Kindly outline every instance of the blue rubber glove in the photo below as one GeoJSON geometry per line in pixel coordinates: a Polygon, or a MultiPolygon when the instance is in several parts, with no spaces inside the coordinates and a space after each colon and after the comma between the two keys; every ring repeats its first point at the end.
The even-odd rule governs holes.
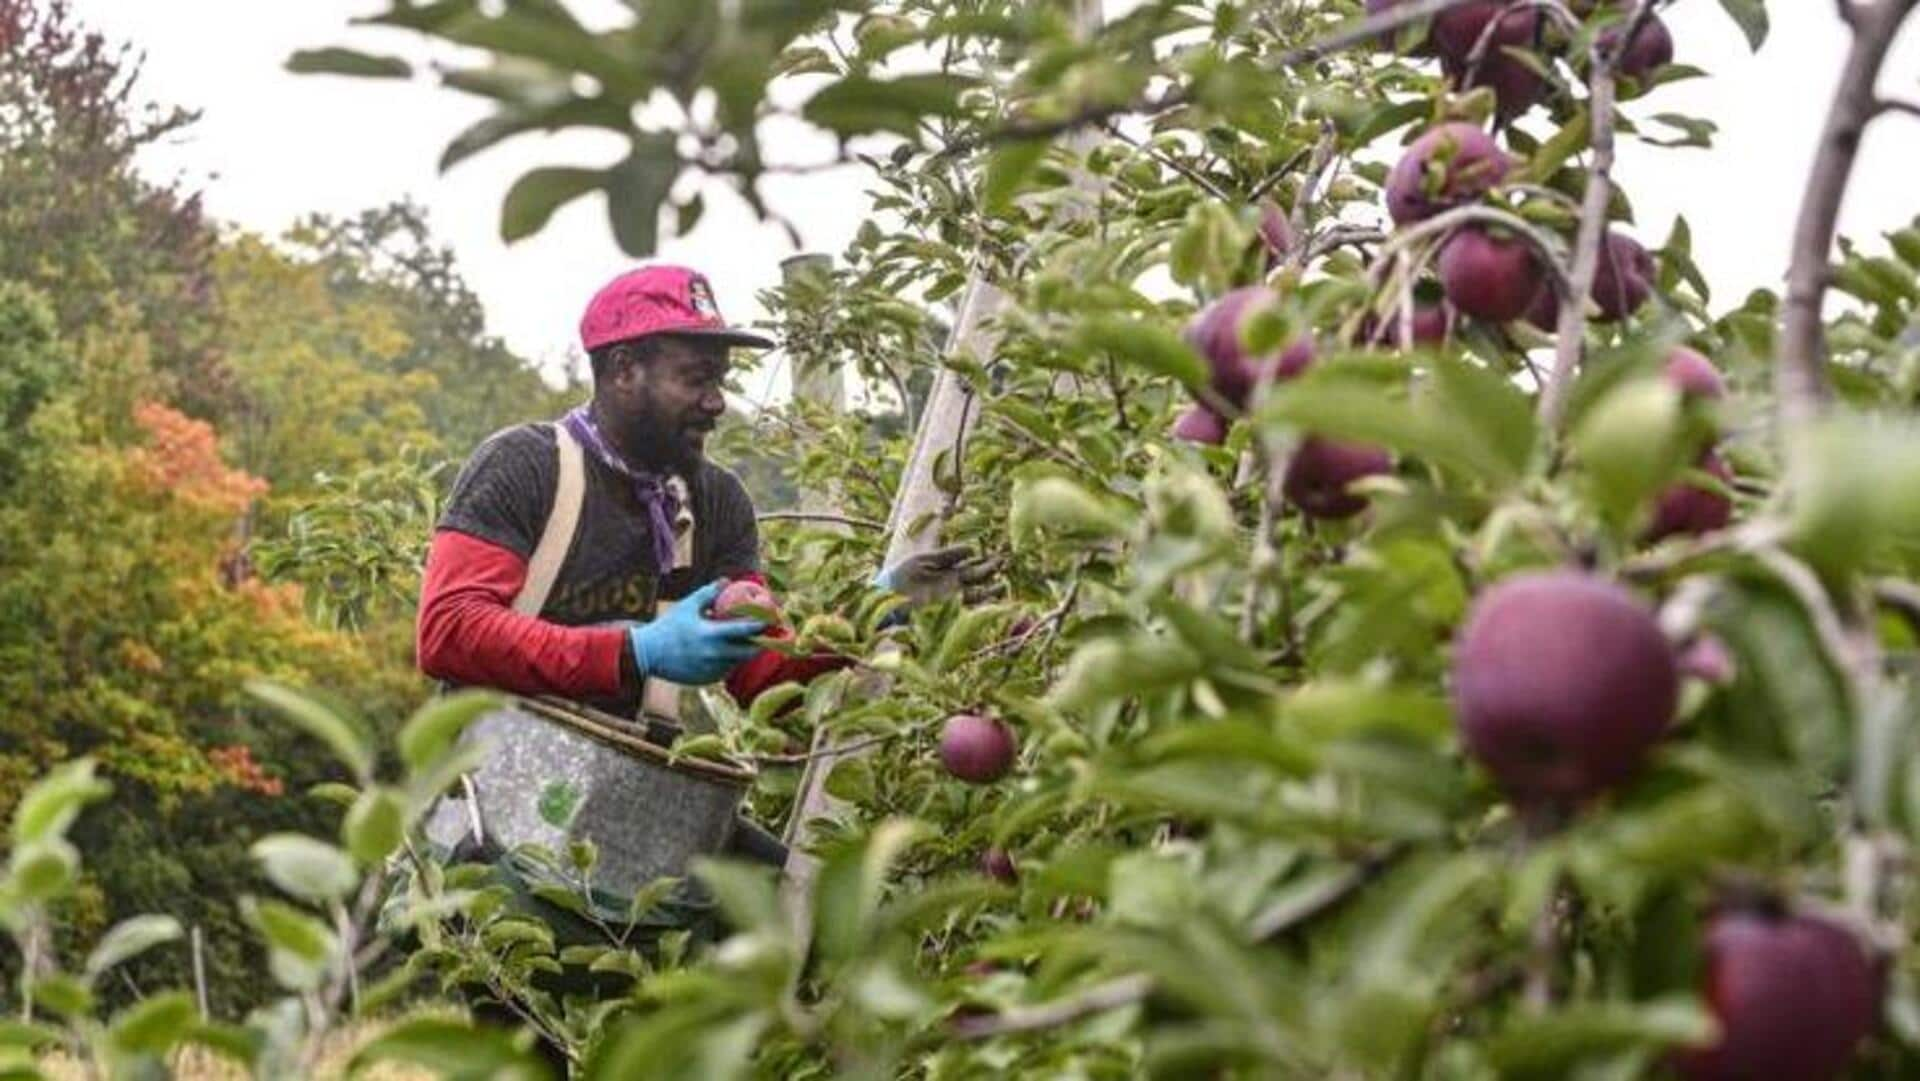
{"type": "Polygon", "coordinates": [[[766,629],[766,623],[756,620],[710,620],[704,615],[726,583],[718,579],[675,603],[657,619],[629,629],[630,644],[640,675],[687,685],[701,685],[715,682],[726,676],[733,668],[754,656],[760,648],[749,640],[766,629]]]}

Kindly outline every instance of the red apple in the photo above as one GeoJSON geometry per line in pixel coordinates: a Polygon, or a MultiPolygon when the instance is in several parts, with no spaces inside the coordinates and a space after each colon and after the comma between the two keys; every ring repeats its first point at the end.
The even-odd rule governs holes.
{"type": "Polygon", "coordinates": [[[1713,363],[1700,353],[1682,346],[1675,346],[1669,352],[1664,373],[1666,378],[1685,395],[1717,400],[1725,394],[1724,380],[1713,363]]]}
{"type": "Polygon", "coordinates": [[[1446,242],[1439,256],[1439,275],[1448,300],[1458,311],[1487,321],[1506,322],[1527,313],[1541,284],[1541,270],[1533,250],[1518,236],[1498,236],[1481,227],[1469,226],[1454,233],[1446,242]]]}
{"type": "MultiPolygon", "coordinates": [[[[1732,502],[1724,493],[1704,487],[1683,482],[1669,486],[1658,497],[1653,521],[1645,539],[1650,542],[1676,535],[1694,536],[1724,528],[1732,518],[1732,502]]],[[[1718,454],[1709,449],[1702,457],[1698,468],[1725,484],[1731,484],[1733,477],[1730,469],[1718,454]]]]}
{"type": "Polygon", "coordinates": [[[1016,742],[1010,729],[998,719],[965,713],[952,716],[944,723],[938,752],[943,765],[954,777],[973,783],[990,783],[1003,777],[1011,767],[1016,753],[1016,742]]]}
{"type": "Polygon", "coordinates": [[[1551,283],[1543,281],[1537,289],[1524,315],[1525,321],[1546,333],[1557,333],[1560,308],[1559,296],[1551,283]]]}
{"type": "Polygon", "coordinates": [[[1430,129],[1411,144],[1390,173],[1386,185],[1386,200],[1390,218],[1400,226],[1431,218],[1442,211],[1477,200],[1505,179],[1512,162],[1491,135],[1471,123],[1453,122],[1430,129]]]}
{"type": "Polygon", "coordinates": [[[1388,473],[1392,468],[1392,458],[1386,450],[1365,444],[1341,442],[1310,435],[1297,446],[1282,479],[1283,495],[1308,518],[1339,519],[1353,516],[1368,506],[1365,497],[1348,492],[1348,485],[1361,478],[1388,473]]]}
{"type": "Polygon", "coordinates": [[[1184,331],[1187,343],[1208,361],[1211,388],[1227,401],[1246,409],[1261,372],[1271,370],[1274,381],[1292,378],[1311,364],[1316,347],[1310,339],[1297,339],[1278,352],[1256,356],[1249,355],[1242,344],[1245,325],[1274,294],[1262,285],[1230,291],[1197,314],[1184,331]]]}
{"type": "Polygon", "coordinates": [[[1193,443],[1217,446],[1225,442],[1229,431],[1229,423],[1204,405],[1194,404],[1185,409],[1177,419],[1172,429],[1174,438],[1193,443]]]}
{"type": "Polygon", "coordinates": [[[1596,321],[1617,321],[1630,315],[1644,305],[1651,295],[1655,273],[1653,258],[1640,244],[1626,235],[1609,231],[1603,239],[1590,294],[1597,305],[1596,321]]]}
{"type": "MultiPolygon", "coordinates": [[[[1615,69],[1618,74],[1638,80],[1671,63],[1674,57],[1674,40],[1668,27],[1656,16],[1648,19],[1640,28],[1626,48],[1618,53],[1615,69]]],[[[1617,50],[1627,31],[1626,25],[1620,24],[1609,28],[1600,35],[1598,43],[1604,50],[1617,50]]]]}
{"type": "Polygon", "coordinates": [[[1731,682],[1735,674],[1735,659],[1720,637],[1710,634],[1702,634],[1686,646],[1681,652],[1677,662],[1681,674],[1713,685],[1723,685],[1731,682]]]}
{"type": "Polygon", "coordinates": [[[979,864],[981,872],[991,878],[1006,883],[1017,882],[1018,875],[1015,865],[1011,857],[1005,850],[998,848],[989,848],[982,853],[979,864]]]}
{"type": "Polygon", "coordinates": [[[1830,1081],[1842,1075],[1862,1040],[1875,1029],[1884,990],[1882,973],[1853,931],[1818,916],[1742,910],[1719,913],[1710,919],[1704,937],[1704,996],[1720,1030],[1718,1041],[1707,1049],[1684,1051],[1675,1057],[1679,1072],[1691,1081],[1830,1081]]]}
{"type": "Polygon", "coordinates": [[[779,605],[771,591],[758,582],[743,579],[732,581],[720,591],[710,609],[711,616],[716,619],[760,619],[762,613],[779,613],[779,605]],[[749,612],[749,608],[758,609],[762,612],[749,612]]]}
{"type": "Polygon", "coordinates": [[[1265,266],[1270,273],[1293,252],[1296,241],[1290,220],[1277,204],[1269,200],[1262,203],[1258,233],[1265,252],[1265,266]]]}
{"type": "Polygon", "coordinates": [[[1632,593],[1609,581],[1577,571],[1528,572],[1496,583],[1476,600],[1456,641],[1452,661],[1452,691],[1456,722],[1468,752],[1485,766],[1516,803],[1558,805],[1580,800],[1621,783],[1633,774],[1670,723],[1677,703],[1678,675],[1674,655],[1651,612],[1632,593]]]}
{"type": "MultiPolygon", "coordinates": [[[[1411,339],[1414,346],[1437,346],[1445,344],[1451,334],[1455,314],[1445,302],[1426,304],[1416,302],[1411,320],[1411,339]]],[[[1391,314],[1383,321],[1368,313],[1362,320],[1356,335],[1357,344],[1395,346],[1400,344],[1400,315],[1396,312],[1391,314]]]]}
{"type": "Polygon", "coordinates": [[[1493,89],[1501,119],[1517,117],[1544,99],[1549,88],[1544,78],[1530,66],[1504,52],[1506,48],[1527,49],[1535,46],[1542,23],[1537,8],[1508,9],[1505,0],[1487,0],[1459,5],[1435,17],[1432,34],[1435,49],[1441,56],[1443,72],[1462,90],[1485,86],[1493,89]],[[1482,36],[1497,15],[1497,20],[1477,66],[1470,60],[1482,36]]]}

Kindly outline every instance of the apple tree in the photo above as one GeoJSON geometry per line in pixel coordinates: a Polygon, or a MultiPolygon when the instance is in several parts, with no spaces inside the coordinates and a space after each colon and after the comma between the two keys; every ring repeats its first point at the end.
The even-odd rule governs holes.
{"type": "MultiPolygon", "coordinates": [[[[1854,37],[1800,220],[1788,290],[1719,306],[1693,263],[1687,221],[1645,222],[1610,173],[1622,140],[1711,153],[1712,122],[1662,111],[1662,86],[1699,75],[1651,0],[1318,0],[1259,5],[1148,0],[1104,22],[1059,4],[937,0],[637,4],[597,29],[554,0],[400,2],[364,22],[471,49],[440,78],[496,107],[446,148],[448,166],[520,133],[587,126],[628,141],[612,166],[543,166],[505,194],[502,235],[527,236],[575,197],[604,192],[615,236],[635,256],[697,221],[714,177],[768,215],[767,177],[861,161],[872,171],[874,213],[824,282],[770,296],[796,348],[847,366],[904,409],[914,374],[958,379],[969,420],[934,462],[939,507],[923,527],[996,558],[1001,595],[910,612],[867,588],[909,445],[863,418],[794,410],[755,419],[757,449],[784,449],[804,489],[832,494],[840,520],[768,523],[776,587],[801,649],[824,644],[856,659],[851,669],[738,709],[712,698],[710,747],[761,761],[758,811],[788,814],[801,747],[828,746],[830,810],[806,831],[820,868],[796,890],[724,862],[697,871],[731,929],[713,948],[562,947],[485,906],[414,971],[485,968],[527,989],[529,1022],[570,1044],[589,1076],[1576,1077],[1902,1077],[1920,1068],[1910,847],[1920,823],[1912,653],[1920,627],[1920,434],[1911,417],[1920,230],[1833,250],[1833,218],[1862,125],[1885,111],[1873,79],[1913,0],[1850,0],[1839,5],[1854,37]],[[619,1001],[542,998],[532,975],[565,959],[631,975],[619,1001]],[[831,133],[836,151],[817,160],[773,160],[772,132],[794,123],[831,133]]],[[[296,55],[296,70],[406,78],[406,61],[337,47],[296,55]]],[[[1721,0],[1756,48],[1768,29],[1762,0],[1721,0]]]]}

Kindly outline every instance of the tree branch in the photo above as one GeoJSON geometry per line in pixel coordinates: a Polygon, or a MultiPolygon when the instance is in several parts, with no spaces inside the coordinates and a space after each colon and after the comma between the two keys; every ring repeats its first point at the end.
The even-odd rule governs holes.
{"type": "Polygon", "coordinates": [[[1874,87],[1890,46],[1917,0],[1879,0],[1873,3],[1840,4],[1841,17],[1853,28],[1852,42],[1826,120],[1795,227],[1775,382],[1781,421],[1792,426],[1817,416],[1828,393],[1824,368],[1826,348],[1821,308],[1829,281],[1829,258],[1841,203],[1850,180],[1865,127],[1879,110],[1874,87]]]}
{"type": "Polygon", "coordinates": [[[757,520],[762,522],[777,521],[818,522],[843,525],[872,530],[885,530],[885,523],[864,518],[825,512],[783,512],[764,512],[757,515],[757,520]]]}
{"type": "Polygon", "coordinates": [[[1135,974],[1114,979],[1094,986],[1076,996],[1036,1006],[1016,1007],[992,1016],[957,1018],[949,1024],[956,1038],[971,1041],[983,1040],[1001,1036],[1057,1028],[1094,1014],[1140,1002],[1150,994],[1154,985],[1151,977],[1135,974]]]}
{"type": "MultiPolygon", "coordinates": [[[[1610,174],[1614,159],[1615,99],[1615,65],[1619,51],[1596,47],[1592,53],[1589,103],[1593,157],[1582,204],[1581,218],[1566,292],[1562,294],[1556,333],[1555,361],[1538,405],[1542,429],[1550,438],[1559,427],[1575,372],[1582,358],[1587,321],[1585,306],[1596,276],[1611,194],[1610,174]]],[[[1635,25],[1652,8],[1652,0],[1641,0],[1634,14],[1635,25]]],[[[1620,49],[1633,39],[1629,35],[1620,39],[1620,49]]]]}

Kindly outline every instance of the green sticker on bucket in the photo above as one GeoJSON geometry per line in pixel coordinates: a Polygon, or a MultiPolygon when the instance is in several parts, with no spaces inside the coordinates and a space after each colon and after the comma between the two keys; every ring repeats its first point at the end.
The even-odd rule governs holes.
{"type": "Polygon", "coordinates": [[[549,783],[541,792],[538,802],[538,808],[541,818],[550,825],[558,829],[567,829],[571,824],[581,802],[581,793],[575,785],[565,780],[558,780],[549,783]]]}

